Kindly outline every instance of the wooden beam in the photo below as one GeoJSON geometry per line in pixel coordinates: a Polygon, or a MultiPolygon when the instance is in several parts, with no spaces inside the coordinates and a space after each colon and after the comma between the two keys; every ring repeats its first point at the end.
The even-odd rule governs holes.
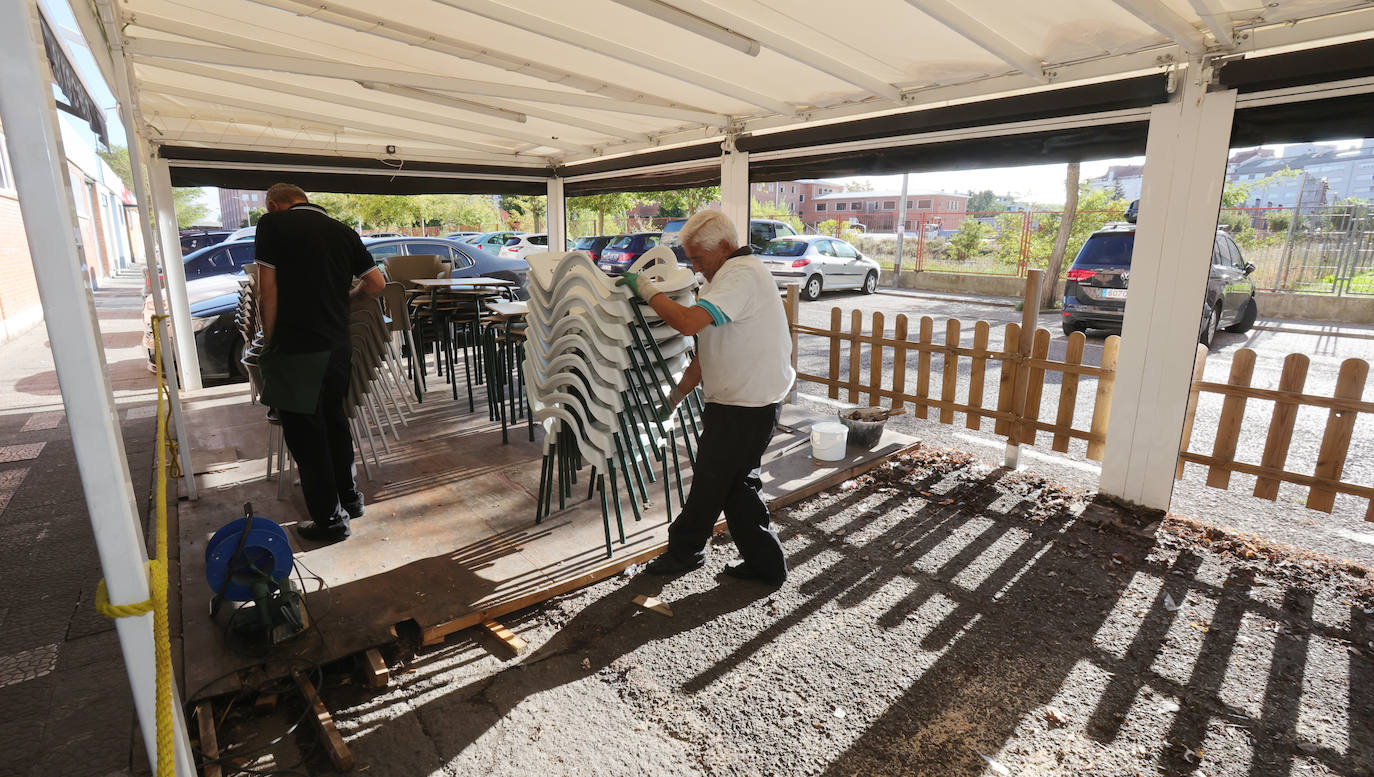
{"type": "Polygon", "coordinates": [[[196,712],[198,723],[200,745],[199,749],[203,756],[202,773],[204,777],[222,777],[223,772],[218,760],[220,756],[214,718],[213,703],[210,699],[197,703],[196,712]]]}
{"type": "Polygon", "coordinates": [[[377,648],[369,648],[363,655],[363,667],[366,686],[373,689],[385,688],[389,684],[390,674],[388,666],[377,648]]]}
{"type": "Polygon", "coordinates": [[[527,644],[522,638],[493,619],[485,621],[482,625],[484,629],[506,646],[513,654],[517,655],[526,648],[527,644]]]}
{"type": "Polygon", "coordinates": [[[336,727],[331,715],[323,703],[310,679],[303,672],[297,671],[294,675],[294,679],[304,698],[313,713],[315,723],[321,736],[322,744],[336,770],[341,771],[350,771],[354,765],[354,758],[336,727]]]}

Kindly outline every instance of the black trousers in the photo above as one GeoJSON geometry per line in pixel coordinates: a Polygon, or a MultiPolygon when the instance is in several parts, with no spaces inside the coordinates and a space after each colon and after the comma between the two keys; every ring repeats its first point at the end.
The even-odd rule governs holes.
{"type": "Polygon", "coordinates": [[[296,462],[304,498],[311,518],[319,525],[330,526],[345,523],[349,518],[340,501],[355,501],[358,497],[355,487],[354,452],[348,421],[344,409],[350,379],[352,350],[350,346],[333,351],[327,366],[321,388],[320,400],[314,414],[306,414],[280,411],[285,442],[296,462]]]}
{"type": "Polygon", "coordinates": [[[692,483],[685,507],[670,527],[668,553],[685,560],[702,553],[719,516],[723,511],[731,535],[744,561],[758,574],[768,577],[784,577],[787,568],[781,544],[770,522],[770,515],[762,498],[759,471],[762,456],[771,439],[782,406],[778,404],[761,407],[744,407],[710,403],[704,407],[704,427],[694,465],[692,483]]]}

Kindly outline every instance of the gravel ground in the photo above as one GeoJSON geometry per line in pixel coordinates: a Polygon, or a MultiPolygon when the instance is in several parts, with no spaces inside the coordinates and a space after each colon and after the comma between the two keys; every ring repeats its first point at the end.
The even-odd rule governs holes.
{"type": "MultiPolygon", "coordinates": [[[[724,537],[712,545],[707,568],[673,580],[626,574],[501,620],[530,643],[516,659],[472,629],[431,650],[392,649],[393,685],[374,696],[339,667],[326,668],[323,693],[359,762],[353,774],[382,775],[1225,775],[1374,775],[1374,597],[1366,570],[1258,543],[1220,530],[1117,508],[1029,473],[990,469],[964,453],[924,446],[918,452],[776,515],[794,571],[779,590],[716,576],[734,551],[724,537]],[[672,609],[671,618],[633,604],[636,594],[658,597],[672,609]]],[[[280,731],[301,712],[286,703],[267,721],[247,714],[247,697],[226,713],[220,740],[247,743],[280,731]]],[[[327,762],[299,731],[278,747],[279,764],[307,757],[297,773],[330,774],[327,762]]]]}
{"type": "MultiPolygon", "coordinates": [[[[1172,510],[1245,532],[1368,564],[1374,564],[1374,527],[1364,521],[1367,500],[1339,495],[1332,515],[1305,509],[1305,488],[1284,483],[1276,503],[1251,497],[1255,478],[1236,473],[1227,490],[1207,487],[1205,469],[1189,464],[1174,493],[1172,510]]],[[[1343,360],[1356,357],[1374,362],[1374,327],[1262,320],[1248,335],[1221,332],[1207,362],[1205,379],[1224,383],[1229,376],[1231,356],[1240,348],[1252,348],[1258,353],[1252,385],[1276,388],[1284,358],[1291,353],[1304,353],[1311,359],[1305,391],[1330,396],[1343,360]]],[[[840,308],[847,328],[851,309],[863,310],[865,331],[871,331],[873,312],[883,312],[887,333],[892,333],[898,313],[910,318],[909,337],[916,339],[920,316],[933,317],[935,342],[944,343],[946,320],[952,317],[964,321],[962,344],[971,345],[973,323],[981,319],[991,324],[990,347],[1000,348],[1006,323],[1021,321],[1021,313],[1008,305],[987,304],[976,299],[884,293],[869,296],[837,293],[800,306],[802,324],[828,328],[832,307],[840,308]]],[[[935,410],[927,421],[910,415],[892,420],[895,428],[934,443],[967,450],[990,462],[1000,462],[1006,439],[991,434],[991,421],[984,421],[982,430],[967,429],[963,414],[955,414],[955,425],[940,424],[935,410]]],[[[1096,488],[1098,464],[1086,459],[1086,443],[1073,441],[1067,454],[1052,452],[1048,435],[1041,434],[1036,447],[1023,454],[1023,464],[1033,470],[1078,487],[1096,488]]],[[[1291,472],[1313,473],[1328,412],[1306,407],[1299,413],[1287,465],[1291,472]]],[[[1357,420],[1343,478],[1352,483],[1374,483],[1374,418],[1363,414],[1357,420]]],[[[1259,464],[1273,402],[1250,400],[1237,449],[1241,460],[1259,464]]],[[[1210,453],[1223,401],[1219,395],[1201,395],[1190,451],[1210,453]]],[[[799,369],[823,376],[829,372],[829,340],[805,335],[800,338],[799,369]]],[[[1097,380],[1084,375],[1079,384],[1074,428],[1089,429],[1097,380]]],[[[1063,358],[1067,344],[1057,313],[1041,314],[1038,324],[1052,333],[1050,358],[1063,358]]],[[[1059,396],[1058,374],[1047,375],[1041,406],[1042,420],[1054,420],[1059,396]]],[[[803,399],[819,412],[829,412],[824,385],[802,383],[803,399]]],[[[1100,365],[1104,337],[1101,332],[1089,335],[1084,362],[1100,365]]],[[[990,365],[985,383],[984,406],[996,408],[998,370],[990,365]]],[[[959,360],[957,399],[966,400],[971,366],[969,359],[959,360]]],[[[938,397],[943,365],[941,355],[931,356],[932,395],[938,397]]],[[[916,359],[908,356],[907,393],[915,393],[916,359]]],[[[885,355],[884,373],[889,384],[893,362],[890,350],[885,355]]],[[[841,357],[841,374],[848,375],[848,350],[841,357]]],[[[862,374],[867,382],[869,355],[865,347],[862,374]]],[[[1365,400],[1374,399],[1373,380],[1365,390],[1365,400]]]]}

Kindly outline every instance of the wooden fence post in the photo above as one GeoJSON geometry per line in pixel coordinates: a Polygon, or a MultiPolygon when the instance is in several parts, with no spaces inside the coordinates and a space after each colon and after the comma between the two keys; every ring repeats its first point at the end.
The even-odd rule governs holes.
{"type": "MultiPolygon", "coordinates": [[[[1203,378],[1209,351],[1207,347],[1199,344],[1196,349],[1195,361],[1191,384],[1191,388],[1185,414],[1180,447],[1180,453],[1187,451],[1190,445],[1199,397],[1199,385],[1203,378]]],[[[1181,479],[1184,474],[1185,461],[1180,457],[1176,467],[1176,479],[1181,479]]]]}
{"type": "MultiPolygon", "coordinates": [[[[1058,407],[1055,426],[1059,428],[1052,440],[1052,450],[1063,453],[1068,452],[1070,440],[1067,430],[1072,426],[1076,407],[1078,386],[1080,378],[1080,374],[1066,369],[1062,375],[1058,407]]],[[[1068,339],[1065,360],[1067,366],[1081,365],[1087,337],[1080,331],[1071,334],[1068,339]]]]}
{"type": "Polygon", "coordinates": [[[873,341],[870,345],[869,392],[869,405],[875,407],[880,404],[880,392],[882,388],[883,362],[883,348],[880,341],[885,335],[884,315],[880,312],[874,312],[872,316],[872,335],[873,341]]]}
{"type": "MultiPolygon", "coordinates": [[[[1016,353],[1017,344],[1020,338],[1020,326],[1015,323],[1008,323],[1005,328],[1003,350],[1005,357],[1000,362],[999,383],[997,406],[998,413],[1012,413],[1016,370],[1017,366],[1016,353]]],[[[1005,418],[997,418],[994,424],[994,434],[1011,437],[1010,427],[1011,421],[1005,418]]]]}
{"type": "Polygon", "coordinates": [[[918,354],[917,399],[914,406],[913,416],[924,419],[928,417],[928,404],[930,380],[931,353],[929,349],[933,342],[933,319],[928,316],[923,316],[920,321],[919,340],[921,347],[918,354]]]}
{"type": "MultiPolygon", "coordinates": [[[[787,284],[786,291],[785,310],[788,322],[792,348],[791,359],[791,366],[795,376],[798,370],[799,356],[799,336],[796,328],[799,323],[799,291],[800,287],[796,284],[787,284]]],[[[788,403],[796,403],[798,388],[798,381],[795,377],[788,398],[788,403]]]]}
{"type": "Polygon", "coordinates": [[[839,399],[840,356],[841,350],[842,324],[841,310],[837,307],[832,307],[831,314],[829,339],[830,343],[829,358],[829,375],[831,382],[828,386],[828,398],[833,399],[839,399]]]}
{"type": "MultiPolygon", "coordinates": [[[[1324,481],[1334,485],[1340,481],[1354,426],[1358,415],[1357,411],[1331,409],[1329,414],[1313,477],[1320,483],[1324,481]]],[[[1370,366],[1366,361],[1351,357],[1343,362],[1340,369],[1333,398],[1359,401],[1362,397],[1370,366]]],[[[1333,509],[1336,490],[1330,487],[1314,485],[1310,490],[1307,501],[1307,508],[1329,512],[1333,509]]]]}
{"type": "MultiPolygon", "coordinates": [[[[1280,399],[1275,402],[1260,466],[1267,469],[1284,470],[1299,407],[1299,402],[1280,399]]],[[[1301,394],[1305,386],[1305,381],[1310,361],[1306,354],[1294,353],[1286,357],[1278,386],[1278,392],[1290,394],[1301,394]]],[[[1253,496],[1273,501],[1277,499],[1281,481],[1276,478],[1261,476],[1256,479],[1253,496]]]]}
{"type": "MultiPolygon", "coordinates": [[[[1028,371],[1026,396],[1022,414],[1022,431],[1020,435],[1020,441],[1025,444],[1035,445],[1038,431],[1036,425],[1039,419],[1046,367],[1031,365],[1028,371]]],[[[1046,329],[1036,329],[1030,358],[1038,361],[1047,361],[1050,341],[1050,332],[1046,329]]]]}
{"type": "Polygon", "coordinates": [[[894,350],[894,367],[892,409],[896,410],[904,407],[905,379],[907,351],[906,345],[908,336],[908,317],[904,314],[899,314],[895,323],[894,338],[897,344],[894,350]]]}
{"type": "MultiPolygon", "coordinates": [[[[1242,394],[1228,394],[1224,400],[1212,451],[1213,463],[1209,469],[1206,481],[1208,486],[1225,490],[1228,486],[1232,470],[1228,464],[1234,461],[1237,443],[1244,419],[1247,397],[1242,394]]],[[[1240,388],[1250,388],[1256,356],[1252,349],[1241,349],[1233,354],[1228,384],[1240,388]]]]}
{"type": "Polygon", "coordinates": [[[1104,452],[1107,428],[1115,385],[1121,337],[1117,335],[1111,335],[1106,340],[1100,365],[1103,372],[1098,381],[1090,433],[1092,437],[1088,444],[1086,455],[1088,459],[1101,462],[1104,452]]]}
{"type": "Polygon", "coordinates": [[[862,367],[861,356],[862,312],[856,309],[851,311],[851,330],[848,335],[850,343],[848,382],[848,402],[852,405],[857,405],[862,377],[861,373],[862,367]]]}
{"type": "Polygon", "coordinates": [[[946,405],[940,409],[940,422],[946,424],[954,424],[954,415],[955,391],[957,384],[958,357],[956,350],[961,342],[960,321],[956,318],[947,319],[945,338],[946,351],[943,360],[943,370],[941,392],[941,399],[946,405]]]}
{"type": "MultiPolygon", "coordinates": [[[[987,360],[986,356],[973,356],[972,361],[969,388],[968,406],[975,409],[981,409],[983,405],[984,385],[987,360]]],[[[987,351],[991,326],[985,321],[975,322],[973,350],[978,353],[983,353],[987,351]]],[[[966,418],[966,428],[980,430],[982,416],[974,413],[967,413],[966,418]]]]}
{"type": "Polygon", "coordinates": [[[1026,361],[1030,359],[1036,330],[1041,299],[1041,283],[1045,271],[1038,269],[1028,269],[1023,299],[1022,321],[1016,348],[1016,365],[1011,409],[1015,417],[1009,428],[1009,437],[1004,457],[1004,466],[1013,469],[1018,468],[1020,463],[1021,423],[1025,420],[1026,402],[1030,379],[1030,370],[1026,361]]]}

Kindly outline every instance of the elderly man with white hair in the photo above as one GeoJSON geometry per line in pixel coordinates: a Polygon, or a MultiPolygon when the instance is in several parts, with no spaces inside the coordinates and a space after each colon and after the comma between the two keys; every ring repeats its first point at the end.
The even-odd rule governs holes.
{"type": "Polygon", "coordinates": [[[787,577],[786,559],[760,492],[759,466],[774,430],[783,399],[792,387],[791,342],[786,316],[772,276],[740,238],[735,225],[721,211],[711,210],[695,214],[681,229],[681,244],[696,270],[706,278],[694,306],[683,306],[657,290],[647,278],[627,273],[617,283],[628,286],[667,323],[684,334],[698,336],[697,354],[660,414],[664,419],[700,383],[706,398],[703,429],[686,506],[670,526],[668,550],[647,565],[648,573],[670,575],[698,569],[705,563],[705,548],[717,518],[723,512],[741,558],[726,566],[725,574],[779,586],[787,577]]]}

